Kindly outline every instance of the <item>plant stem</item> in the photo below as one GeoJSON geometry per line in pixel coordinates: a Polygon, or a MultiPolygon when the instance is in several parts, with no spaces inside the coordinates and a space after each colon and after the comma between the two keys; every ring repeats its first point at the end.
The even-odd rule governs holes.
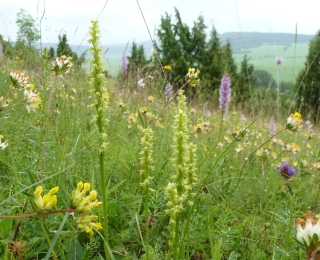
{"type": "Polygon", "coordinates": [[[223,118],[224,114],[223,109],[221,115],[220,127],[219,131],[218,142],[220,142],[221,138],[222,128],[223,122],[223,118]]]}
{"type": "Polygon", "coordinates": [[[174,250],[174,260],[179,260],[179,237],[180,221],[180,212],[177,216],[175,221],[176,221],[175,233],[174,250]]]}
{"type": "Polygon", "coordinates": [[[103,214],[104,222],[103,220],[104,226],[104,237],[105,241],[104,245],[105,249],[105,255],[106,259],[109,259],[108,248],[107,250],[106,243],[107,245],[109,244],[108,233],[108,222],[107,203],[106,183],[106,178],[104,172],[104,154],[102,151],[99,155],[100,173],[101,184],[102,194],[103,214]]]}
{"type": "Polygon", "coordinates": [[[48,127],[50,116],[51,105],[51,101],[52,99],[55,86],[57,77],[57,75],[55,75],[53,79],[52,85],[51,85],[49,98],[47,108],[47,112],[48,114],[44,128],[43,146],[42,147],[42,154],[41,159],[42,157],[41,166],[41,172],[43,172],[44,168],[44,161],[46,150],[46,142],[48,127]]]}
{"type": "Polygon", "coordinates": [[[9,218],[16,219],[26,218],[33,217],[38,215],[42,215],[42,216],[55,214],[67,212],[65,213],[73,213],[74,211],[73,209],[69,208],[67,209],[56,210],[40,212],[29,213],[31,214],[16,215],[12,216],[8,215],[0,215],[0,219],[6,219],[4,218],[11,219],[9,218]]]}
{"type": "Polygon", "coordinates": [[[146,187],[145,200],[145,218],[146,224],[145,228],[146,234],[145,242],[146,252],[146,259],[149,260],[149,210],[148,212],[149,202],[148,198],[149,196],[149,186],[147,183],[146,187]]]}
{"type": "MultiPolygon", "coordinates": [[[[45,237],[47,241],[49,248],[51,245],[51,241],[47,231],[44,225],[43,219],[41,219],[40,222],[41,227],[45,237]]],[[[58,259],[56,254],[54,250],[52,250],[52,254],[54,259],[58,259]]]]}
{"type": "Polygon", "coordinates": [[[5,96],[4,96],[0,105],[0,112],[4,110],[6,109],[3,109],[3,105],[5,104],[6,100],[8,97],[11,90],[13,86],[14,85],[10,85],[10,86],[5,96]]]}
{"type": "MultiPolygon", "coordinates": [[[[189,205],[188,207],[187,220],[186,232],[187,237],[186,244],[186,260],[190,260],[189,252],[190,250],[189,241],[190,243],[190,220],[191,216],[192,206],[189,205]]],[[[187,197],[191,197],[191,191],[189,191],[189,196],[187,197]]]]}
{"type": "Polygon", "coordinates": [[[320,191],[320,185],[319,183],[318,190],[315,202],[313,210],[314,214],[316,211],[317,205],[320,191]]]}
{"type": "MultiPolygon", "coordinates": [[[[241,177],[243,172],[243,170],[247,163],[255,153],[258,150],[271,140],[276,136],[287,129],[287,127],[284,128],[273,135],[263,143],[254,150],[249,156],[243,165],[240,172],[239,177],[241,177]]],[[[239,180],[235,187],[236,189],[239,184],[241,180],[241,178],[239,178],[239,180]]]]}
{"type": "Polygon", "coordinates": [[[167,103],[163,107],[156,118],[155,122],[157,122],[157,121],[162,113],[165,107],[169,104],[170,104],[171,101],[178,95],[179,91],[183,89],[190,81],[191,80],[187,80],[179,89],[172,97],[171,96],[167,103]]]}

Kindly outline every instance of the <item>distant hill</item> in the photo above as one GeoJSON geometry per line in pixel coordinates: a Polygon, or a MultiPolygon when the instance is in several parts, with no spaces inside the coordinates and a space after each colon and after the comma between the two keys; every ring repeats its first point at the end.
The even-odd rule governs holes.
{"type": "Polygon", "coordinates": [[[288,47],[295,43],[295,41],[298,43],[309,43],[314,36],[315,35],[297,34],[297,35],[289,33],[276,33],[268,32],[270,33],[250,32],[244,32],[240,33],[233,32],[224,33],[219,35],[220,40],[224,44],[229,40],[232,46],[233,53],[241,52],[241,50],[259,47],[265,45],[279,46],[279,45],[288,47]]]}
{"type": "MultiPolygon", "coordinates": [[[[314,35],[283,33],[276,33],[244,32],[240,33],[234,32],[229,32],[218,35],[223,45],[229,40],[232,46],[233,55],[237,64],[240,65],[243,55],[247,54],[256,70],[265,70],[276,77],[276,71],[273,62],[276,55],[283,56],[285,60],[282,78],[279,80],[288,81],[292,81],[303,66],[308,50],[308,44],[314,35]]],[[[121,61],[122,55],[125,50],[127,43],[121,44],[108,44],[102,46],[105,66],[109,73],[114,76],[119,72],[121,65],[121,61]]],[[[89,51],[90,46],[86,45],[79,46],[77,45],[71,45],[71,48],[80,55],[86,51],[86,57],[87,59],[91,58],[89,51]]],[[[151,57],[152,44],[151,39],[150,41],[136,42],[139,45],[143,45],[146,53],[147,57],[151,57]]],[[[56,49],[57,44],[47,43],[43,43],[42,46],[48,48],[53,47],[56,49]]],[[[132,44],[132,40],[128,46],[125,54],[129,57],[132,44]]]]}

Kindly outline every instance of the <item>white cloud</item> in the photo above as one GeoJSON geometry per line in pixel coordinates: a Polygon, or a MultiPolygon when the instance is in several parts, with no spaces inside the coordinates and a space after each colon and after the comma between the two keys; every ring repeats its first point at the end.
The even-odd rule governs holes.
{"type": "MultiPolygon", "coordinates": [[[[298,26],[298,33],[315,34],[320,27],[316,22],[320,4],[319,0],[298,1],[280,0],[259,1],[255,0],[200,0],[196,1],[174,0],[167,1],[153,0],[140,0],[139,2],[152,36],[154,32],[154,27],[159,25],[161,16],[168,12],[174,19],[174,7],[177,7],[180,12],[183,22],[191,26],[198,16],[202,13],[208,26],[213,23],[219,33],[231,31],[235,32],[244,31],[256,31],[267,32],[271,29],[275,32],[289,32],[294,33],[296,22],[298,26]]],[[[45,15],[42,21],[43,42],[57,42],[59,33],[63,30],[67,33],[69,42],[73,44],[80,44],[85,37],[92,20],[96,19],[102,9],[99,19],[102,32],[102,40],[104,44],[119,43],[135,40],[137,42],[149,39],[149,35],[137,4],[136,0],[109,0],[103,10],[106,0],[93,0],[89,1],[79,0],[46,0],[45,5],[45,15]]],[[[15,41],[17,30],[15,20],[20,8],[26,9],[39,23],[44,7],[42,0],[0,0],[1,7],[0,14],[0,34],[15,41]]]]}

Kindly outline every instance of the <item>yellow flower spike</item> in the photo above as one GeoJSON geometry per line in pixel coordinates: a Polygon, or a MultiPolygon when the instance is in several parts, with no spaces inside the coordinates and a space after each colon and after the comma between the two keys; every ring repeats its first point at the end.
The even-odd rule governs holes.
{"type": "Polygon", "coordinates": [[[97,196],[97,191],[93,190],[89,193],[90,187],[90,183],[86,183],[78,182],[77,189],[73,192],[71,200],[71,206],[74,210],[74,219],[77,224],[78,228],[92,235],[93,233],[93,229],[97,230],[102,228],[101,224],[92,222],[90,221],[96,221],[99,217],[94,215],[89,215],[92,210],[102,204],[102,203],[98,201],[97,196]]]}

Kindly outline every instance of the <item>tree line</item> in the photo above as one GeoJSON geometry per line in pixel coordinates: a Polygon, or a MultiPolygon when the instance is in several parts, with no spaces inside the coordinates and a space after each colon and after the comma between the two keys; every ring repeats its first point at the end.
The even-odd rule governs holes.
{"type": "MultiPolygon", "coordinates": [[[[204,22],[204,17],[200,14],[191,27],[183,22],[179,10],[175,8],[173,17],[166,12],[160,19],[160,24],[156,31],[157,39],[155,50],[160,58],[163,66],[171,66],[170,77],[170,83],[176,86],[183,84],[185,74],[191,66],[201,70],[201,90],[204,94],[211,95],[218,92],[220,85],[221,77],[225,74],[229,74],[232,84],[232,98],[234,102],[239,103],[245,102],[252,97],[255,87],[268,87],[268,82],[272,82],[272,76],[264,71],[255,71],[253,65],[249,64],[249,59],[245,54],[239,68],[232,57],[232,47],[229,40],[223,45],[219,38],[216,28],[212,25],[207,36],[208,27],[204,22]]],[[[310,42],[309,51],[304,68],[299,74],[293,87],[288,84],[286,89],[292,99],[290,109],[296,109],[309,118],[317,122],[320,114],[320,42],[320,30],[310,42]]],[[[17,40],[14,44],[9,38],[6,42],[0,34],[1,54],[10,57],[20,56],[30,61],[30,66],[35,64],[36,58],[40,61],[40,52],[34,47],[34,43],[40,39],[40,33],[35,24],[35,20],[22,8],[17,15],[16,22],[18,26],[17,40]]],[[[128,56],[128,71],[151,64],[158,66],[157,54],[153,54],[151,58],[147,60],[144,48],[133,42],[130,56],[128,56]]],[[[48,52],[50,58],[54,59],[54,57],[64,55],[73,57],[73,62],[81,66],[85,60],[85,53],[79,56],[70,48],[66,34],[60,34],[58,38],[58,44],[55,50],[52,46],[48,52]]]]}
{"type": "MultiPolygon", "coordinates": [[[[271,74],[265,71],[259,70],[254,70],[254,66],[249,63],[249,58],[245,54],[239,67],[235,62],[232,55],[232,47],[229,40],[223,45],[220,40],[216,29],[213,25],[208,36],[205,30],[208,28],[204,22],[204,17],[200,14],[191,27],[183,23],[181,16],[177,8],[174,8],[174,17],[166,13],[161,17],[159,26],[157,30],[157,41],[156,50],[160,58],[163,65],[168,65],[172,66],[171,77],[171,81],[178,86],[182,84],[184,80],[184,76],[189,67],[195,67],[201,70],[201,82],[202,90],[209,95],[219,90],[221,78],[224,74],[229,74],[232,84],[232,98],[234,102],[239,103],[245,102],[252,97],[255,87],[270,87],[271,91],[275,91],[276,87],[276,83],[271,74]]],[[[294,84],[281,82],[287,99],[285,102],[290,104],[285,107],[290,114],[293,110],[297,110],[304,114],[306,118],[312,119],[316,122],[319,121],[320,109],[320,30],[310,42],[309,53],[306,59],[305,68],[300,72],[294,84]]],[[[138,66],[142,67],[151,62],[157,63],[155,55],[150,59],[146,59],[143,47],[133,43],[131,51],[131,56],[128,57],[129,67],[134,68],[138,66]]]]}

